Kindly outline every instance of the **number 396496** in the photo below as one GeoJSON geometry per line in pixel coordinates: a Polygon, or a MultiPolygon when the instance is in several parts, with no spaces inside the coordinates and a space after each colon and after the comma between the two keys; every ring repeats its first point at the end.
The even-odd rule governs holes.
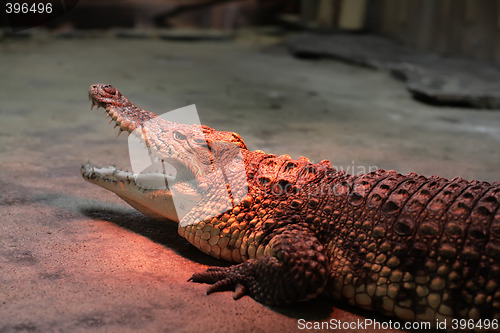
{"type": "Polygon", "coordinates": [[[5,5],[5,12],[8,14],[39,14],[48,13],[48,14],[52,13],[52,3],[45,3],[41,2],[37,3],[19,3],[15,2],[13,3],[7,2],[5,5]]]}

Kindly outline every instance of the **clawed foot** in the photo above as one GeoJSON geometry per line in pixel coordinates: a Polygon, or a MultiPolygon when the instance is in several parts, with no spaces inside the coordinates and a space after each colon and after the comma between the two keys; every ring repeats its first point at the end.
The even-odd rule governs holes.
{"type": "Polygon", "coordinates": [[[248,294],[247,289],[244,284],[246,277],[244,273],[246,265],[241,264],[236,266],[226,267],[210,267],[204,273],[194,273],[188,281],[192,282],[212,284],[207,291],[207,295],[215,292],[224,291],[234,291],[233,298],[236,300],[248,294]]]}
{"type": "Polygon", "coordinates": [[[212,267],[201,273],[195,273],[188,281],[212,284],[206,294],[222,291],[234,290],[234,299],[247,295],[259,302],[269,305],[281,305],[294,303],[314,298],[322,292],[327,282],[328,266],[327,258],[323,253],[322,245],[310,231],[290,227],[290,230],[284,231],[272,238],[271,243],[274,256],[265,255],[230,267],[212,267]]]}

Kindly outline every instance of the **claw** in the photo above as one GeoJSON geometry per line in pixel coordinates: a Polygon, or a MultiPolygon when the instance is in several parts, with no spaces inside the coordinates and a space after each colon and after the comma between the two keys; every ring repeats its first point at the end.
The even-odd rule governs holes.
{"type": "Polygon", "coordinates": [[[212,285],[207,289],[207,295],[209,295],[215,292],[224,291],[230,290],[233,285],[233,281],[230,279],[225,279],[218,281],[212,285]]]}
{"type": "Polygon", "coordinates": [[[246,295],[247,293],[246,287],[242,284],[238,283],[235,287],[235,289],[233,297],[234,300],[237,300],[246,295]]]}
{"type": "Polygon", "coordinates": [[[234,291],[233,298],[237,300],[246,295],[249,295],[249,287],[245,285],[247,281],[245,277],[245,271],[248,270],[248,264],[244,263],[238,265],[229,267],[211,267],[202,273],[194,273],[188,281],[192,282],[212,284],[207,290],[207,295],[217,292],[226,291],[234,291]]]}

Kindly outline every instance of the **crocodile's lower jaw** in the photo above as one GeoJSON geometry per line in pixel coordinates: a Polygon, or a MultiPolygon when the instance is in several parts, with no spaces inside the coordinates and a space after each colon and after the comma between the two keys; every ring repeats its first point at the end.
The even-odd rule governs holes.
{"type": "Polygon", "coordinates": [[[98,167],[88,163],[81,166],[81,173],[84,179],[91,183],[98,185],[108,190],[113,192],[129,204],[144,214],[156,220],[169,220],[178,222],[178,219],[170,189],[148,189],[140,186],[136,183],[134,174],[130,172],[119,170],[113,166],[105,167],[98,167]]]}

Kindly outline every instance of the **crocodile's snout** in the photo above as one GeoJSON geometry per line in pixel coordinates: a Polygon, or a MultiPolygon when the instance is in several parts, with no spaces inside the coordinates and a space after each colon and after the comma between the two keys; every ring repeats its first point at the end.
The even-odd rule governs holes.
{"type": "Polygon", "coordinates": [[[89,90],[89,98],[92,104],[91,109],[95,106],[104,108],[106,113],[108,113],[107,117],[111,117],[111,122],[115,121],[115,127],[119,127],[120,132],[125,131],[131,133],[145,122],[157,117],[157,115],[151,112],[142,109],[136,106],[127,99],[120,91],[109,84],[98,83],[90,85],[89,90]]]}

